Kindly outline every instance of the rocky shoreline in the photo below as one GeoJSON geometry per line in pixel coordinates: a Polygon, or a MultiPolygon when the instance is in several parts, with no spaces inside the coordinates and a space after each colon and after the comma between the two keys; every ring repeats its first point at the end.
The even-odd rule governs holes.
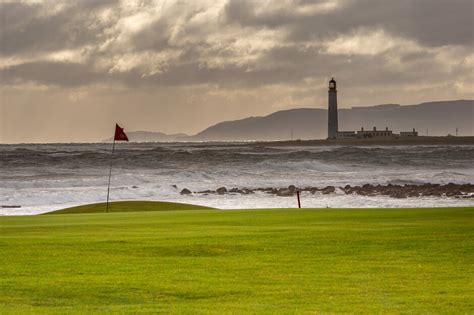
{"type": "Polygon", "coordinates": [[[428,183],[419,185],[395,185],[391,184],[385,185],[377,185],[367,184],[360,186],[353,186],[347,185],[343,187],[328,186],[319,188],[317,187],[297,187],[293,185],[282,188],[275,188],[271,187],[263,188],[231,188],[221,187],[214,190],[208,190],[193,192],[186,188],[181,190],[181,195],[190,195],[194,194],[205,195],[213,194],[218,195],[224,195],[228,194],[239,195],[244,195],[253,194],[257,192],[261,192],[282,197],[288,197],[295,196],[297,192],[308,192],[314,194],[318,193],[325,194],[333,194],[337,193],[354,194],[365,196],[388,196],[394,198],[422,197],[426,196],[439,197],[464,198],[474,198],[474,184],[457,184],[451,183],[443,185],[439,184],[432,184],[428,183]]]}

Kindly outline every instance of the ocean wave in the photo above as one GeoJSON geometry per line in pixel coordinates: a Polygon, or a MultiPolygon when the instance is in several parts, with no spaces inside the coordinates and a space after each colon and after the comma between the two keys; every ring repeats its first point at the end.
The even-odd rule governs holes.
{"type": "Polygon", "coordinates": [[[82,145],[78,149],[69,144],[66,151],[61,145],[44,148],[39,145],[35,145],[31,148],[23,147],[6,150],[4,146],[0,146],[0,160],[2,167],[29,166],[35,167],[40,166],[56,165],[64,167],[104,166],[113,158],[116,165],[129,167],[150,168],[162,167],[163,163],[180,164],[207,163],[230,164],[234,163],[238,164],[282,161],[295,161],[316,160],[325,163],[333,163],[381,166],[423,166],[428,168],[445,167],[446,165],[461,166],[471,164],[474,156],[474,146],[435,146],[409,147],[402,150],[398,147],[359,147],[353,146],[283,148],[275,148],[263,146],[240,146],[220,147],[215,145],[208,147],[203,145],[190,147],[180,146],[163,146],[159,147],[134,144],[130,146],[122,146],[118,148],[113,156],[105,144],[100,146],[96,144],[89,147],[82,145]]]}
{"type": "MultiPolygon", "coordinates": [[[[330,185],[336,186],[372,184],[379,184],[468,183],[474,183],[474,146],[386,146],[374,147],[354,146],[276,147],[269,144],[175,144],[126,144],[118,143],[113,157],[112,194],[114,200],[136,199],[157,200],[175,199],[184,201],[177,190],[185,187],[195,191],[218,188],[222,186],[243,188],[274,187],[286,187],[293,184],[302,187],[313,186],[322,187],[330,185]]],[[[48,206],[55,207],[102,201],[106,188],[111,157],[111,144],[90,144],[0,145],[0,204],[19,204],[29,209],[43,209],[48,206]]],[[[255,201],[255,207],[266,204],[269,200],[255,201]]],[[[209,206],[215,202],[212,198],[201,200],[209,206]]],[[[240,201],[235,201],[235,207],[239,207],[240,201]]]]}

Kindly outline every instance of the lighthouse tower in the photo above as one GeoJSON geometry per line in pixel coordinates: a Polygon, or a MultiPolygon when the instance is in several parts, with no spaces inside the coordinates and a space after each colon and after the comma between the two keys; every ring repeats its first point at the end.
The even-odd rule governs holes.
{"type": "Polygon", "coordinates": [[[328,139],[335,139],[338,131],[338,120],[337,99],[337,95],[336,82],[333,77],[329,82],[328,99],[328,139]]]}

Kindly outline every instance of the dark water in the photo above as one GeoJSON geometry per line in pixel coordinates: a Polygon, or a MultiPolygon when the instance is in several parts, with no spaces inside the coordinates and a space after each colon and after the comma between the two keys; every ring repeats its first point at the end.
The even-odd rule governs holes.
{"type": "MultiPolygon", "coordinates": [[[[179,195],[179,189],[186,187],[195,190],[214,189],[221,186],[234,187],[283,187],[291,184],[317,186],[398,183],[474,183],[474,146],[400,146],[362,147],[346,146],[278,147],[269,145],[224,143],[220,144],[196,144],[118,143],[116,147],[113,162],[112,195],[115,200],[128,199],[175,200],[228,207],[269,206],[275,201],[266,195],[247,202],[235,197],[197,197],[190,201],[179,195]]],[[[111,159],[111,144],[45,144],[41,145],[0,145],[0,205],[22,205],[22,211],[35,213],[65,206],[102,201],[111,159]]],[[[346,206],[355,200],[347,200],[347,196],[341,196],[337,201],[331,200],[335,205],[346,206]]],[[[370,206],[371,201],[361,200],[355,206],[370,206]]],[[[395,206],[401,202],[392,200],[385,205],[395,206]]],[[[13,211],[2,209],[4,214],[13,211]]]]}

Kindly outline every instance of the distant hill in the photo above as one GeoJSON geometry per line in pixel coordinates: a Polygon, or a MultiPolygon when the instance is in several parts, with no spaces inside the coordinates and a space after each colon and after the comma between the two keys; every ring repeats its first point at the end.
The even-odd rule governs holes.
{"type": "MultiPolygon", "coordinates": [[[[430,136],[444,136],[448,134],[454,135],[458,127],[459,135],[470,136],[474,135],[474,100],[456,100],[454,101],[440,101],[423,103],[416,105],[385,104],[373,106],[359,107],[353,107],[349,109],[339,109],[339,131],[360,130],[360,128],[371,129],[375,126],[379,129],[383,129],[387,127],[395,132],[409,131],[414,128],[422,135],[426,135],[427,129],[430,136]]],[[[149,132],[143,131],[127,132],[130,141],[139,142],[208,141],[274,140],[290,140],[293,129],[293,139],[325,139],[327,135],[327,110],[316,108],[301,108],[280,111],[261,117],[252,117],[239,120],[222,122],[212,126],[192,136],[184,134],[174,134],[170,135],[159,132],[149,132]]]]}
{"type": "Polygon", "coordinates": [[[320,138],[327,127],[327,111],[323,109],[318,109],[302,108],[280,111],[276,112],[264,117],[253,117],[240,120],[223,122],[210,127],[190,138],[194,140],[286,140],[291,138],[291,128],[295,138],[308,139],[320,138]]]}
{"type": "MultiPolygon", "coordinates": [[[[420,135],[426,135],[426,129],[431,136],[444,136],[448,134],[454,134],[457,127],[460,135],[474,135],[474,100],[459,100],[455,101],[443,101],[401,106],[397,104],[388,104],[339,110],[339,130],[358,130],[362,127],[372,129],[375,125],[379,130],[388,127],[395,132],[412,130],[414,128],[419,131],[420,135]]],[[[302,108],[279,111],[263,117],[253,117],[240,120],[223,122],[210,127],[195,135],[186,139],[190,141],[219,140],[223,141],[236,140],[287,140],[291,138],[291,132],[293,128],[293,139],[314,139],[327,137],[327,110],[315,108],[302,108]]]]}

